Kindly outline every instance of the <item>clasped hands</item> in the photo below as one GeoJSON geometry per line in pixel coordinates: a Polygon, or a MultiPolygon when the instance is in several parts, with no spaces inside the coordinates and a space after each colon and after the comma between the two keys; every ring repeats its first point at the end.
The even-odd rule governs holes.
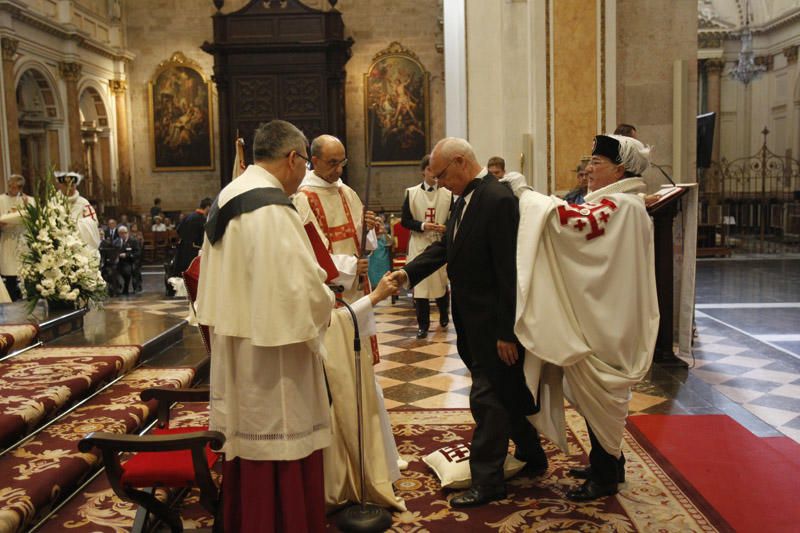
{"type": "Polygon", "coordinates": [[[445,225],[429,222],[425,222],[424,225],[423,231],[427,233],[428,232],[433,232],[443,234],[447,230],[445,225]]]}

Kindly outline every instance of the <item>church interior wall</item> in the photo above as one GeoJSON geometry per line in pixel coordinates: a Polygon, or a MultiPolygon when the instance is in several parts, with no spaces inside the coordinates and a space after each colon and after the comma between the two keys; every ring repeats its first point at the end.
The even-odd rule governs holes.
{"type": "MultiPolygon", "coordinates": [[[[165,210],[193,208],[201,196],[217,194],[219,186],[219,146],[215,144],[215,169],[210,171],[152,172],[147,102],[147,84],[159,63],[178,51],[200,64],[207,77],[213,73],[213,58],[199,49],[199,45],[212,38],[211,16],[215,11],[210,1],[199,10],[196,0],[145,0],[125,5],[127,48],[137,56],[130,69],[129,86],[131,102],[134,197],[134,203],[142,207],[148,206],[154,197],[160,197],[165,210]],[[164,24],[175,17],[175,13],[181,13],[181,24],[164,24]]],[[[397,3],[391,0],[343,0],[335,6],[343,15],[347,36],[353,36],[352,56],[346,66],[347,75],[346,90],[347,134],[344,140],[349,160],[347,172],[350,185],[363,195],[366,184],[363,76],[376,54],[394,41],[413,51],[430,74],[430,138],[432,142],[442,137],[444,130],[443,56],[436,46],[442,41],[441,14],[441,0],[397,3]]],[[[420,174],[417,165],[407,166],[375,166],[372,171],[371,207],[381,210],[398,211],[402,203],[404,190],[418,181],[420,174]]],[[[246,0],[226,1],[223,13],[235,11],[246,4],[246,0]]],[[[303,3],[313,8],[330,9],[326,1],[310,0],[303,3]]],[[[214,129],[218,127],[216,95],[213,105],[214,129]]]]}
{"type": "MultiPolygon", "coordinates": [[[[665,167],[667,173],[673,173],[673,145],[674,133],[673,122],[673,65],[675,61],[685,61],[688,66],[688,96],[685,126],[681,134],[686,145],[688,157],[688,173],[684,180],[695,181],[696,128],[694,118],[697,113],[697,0],[653,0],[646,2],[635,0],[616,0],[617,56],[616,60],[617,78],[617,121],[636,125],[640,139],[653,147],[652,162],[665,167]],[[651,21],[657,21],[658,27],[668,31],[654,31],[651,21]]],[[[658,170],[652,168],[644,174],[649,186],[652,190],[666,181],[658,170]]]]}

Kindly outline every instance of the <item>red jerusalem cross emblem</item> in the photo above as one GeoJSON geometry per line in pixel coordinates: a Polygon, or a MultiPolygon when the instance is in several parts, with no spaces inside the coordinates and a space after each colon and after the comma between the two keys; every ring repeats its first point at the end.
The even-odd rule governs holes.
{"type": "Polygon", "coordinates": [[[451,447],[447,447],[440,450],[440,454],[441,452],[449,462],[454,463],[458,463],[469,460],[470,455],[470,451],[468,447],[462,444],[458,444],[451,447]]]}
{"type": "Polygon", "coordinates": [[[436,208],[427,208],[425,214],[425,222],[435,223],[436,208]]]}
{"type": "Polygon", "coordinates": [[[605,232],[604,226],[608,223],[613,212],[617,210],[617,205],[609,199],[605,198],[598,203],[586,203],[579,205],[558,206],[558,210],[561,226],[568,226],[582,233],[587,226],[589,228],[586,234],[586,240],[591,240],[603,235],[605,232]]]}

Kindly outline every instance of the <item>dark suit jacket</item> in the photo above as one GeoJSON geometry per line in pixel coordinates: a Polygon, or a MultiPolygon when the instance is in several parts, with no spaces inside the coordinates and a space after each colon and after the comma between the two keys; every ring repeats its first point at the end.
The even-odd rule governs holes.
{"type": "Polygon", "coordinates": [[[118,261],[131,263],[135,263],[140,259],[141,253],[141,246],[139,242],[132,237],[129,237],[127,241],[123,244],[122,239],[118,237],[114,241],[114,247],[118,249],[120,253],[126,253],[125,257],[120,257],[118,261]]]}
{"type": "Polygon", "coordinates": [[[533,399],[525,385],[522,370],[522,356],[516,365],[509,367],[498,358],[496,340],[518,342],[513,331],[515,315],[516,289],[516,242],[519,219],[518,201],[509,188],[499,183],[491,174],[486,174],[474,190],[454,238],[454,215],[448,220],[445,239],[434,243],[404,267],[412,286],[446,264],[452,290],[453,316],[458,338],[457,342],[460,355],[468,367],[486,371],[508,408],[521,408],[527,414],[533,411],[533,399]]]}

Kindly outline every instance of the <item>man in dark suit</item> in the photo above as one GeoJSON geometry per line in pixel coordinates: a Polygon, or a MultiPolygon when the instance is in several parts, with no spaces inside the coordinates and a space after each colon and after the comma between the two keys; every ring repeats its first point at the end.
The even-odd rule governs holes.
{"type": "Polygon", "coordinates": [[[119,226],[117,230],[118,236],[114,243],[114,247],[119,250],[117,266],[117,272],[123,281],[123,287],[122,294],[125,295],[129,294],[129,288],[132,279],[135,279],[139,265],[139,261],[141,254],[141,245],[136,239],[129,237],[129,231],[127,227],[123,226],[119,226]]]}
{"type": "Polygon", "coordinates": [[[470,408],[476,423],[472,441],[470,460],[472,487],[449,501],[453,507],[471,507],[506,497],[503,470],[509,437],[516,443],[516,457],[527,462],[527,472],[537,475],[547,470],[547,458],[541,446],[538,434],[525,417],[536,411],[532,396],[525,383],[522,367],[524,352],[514,334],[516,286],[516,239],[519,216],[517,201],[510,189],[501,184],[478,163],[471,146],[464,139],[446,138],[437,143],[431,155],[430,167],[440,184],[460,196],[446,225],[445,239],[431,245],[403,269],[391,274],[398,283],[408,282],[412,286],[446,264],[452,291],[452,313],[457,335],[458,352],[471,373],[470,408]]]}
{"type": "Polygon", "coordinates": [[[173,263],[172,272],[172,276],[181,276],[183,272],[187,269],[192,261],[197,255],[203,243],[204,228],[212,200],[207,197],[201,200],[199,208],[185,218],[176,229],[179,237],[179,242],[173,263]]]}

